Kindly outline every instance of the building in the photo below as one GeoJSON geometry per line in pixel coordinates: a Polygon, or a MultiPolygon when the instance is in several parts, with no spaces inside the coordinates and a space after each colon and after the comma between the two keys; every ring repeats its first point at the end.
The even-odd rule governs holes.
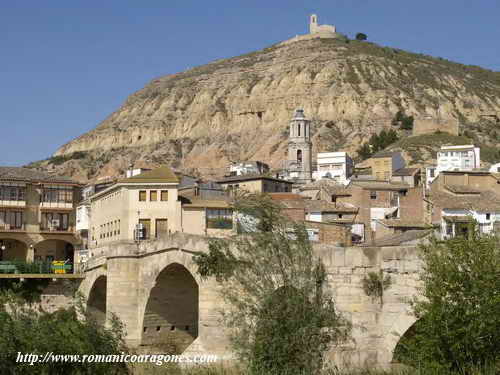
{"type": "Polygon", "coordinates": [[[491,165],[489,169],[489,172],[494,173],[500,173],[500,163],[496,163],[496,164],[491,165]]]}
{"type": "Polygon", "coordinates": [[[497,233],[500,229],[500,180],[498,176],[492,173],[483,171],[442,171],[432,183],[424,199],[426,207],[426,222],[440,228],[442,238],[444,239],[468,233],[471,227],[471,223],[477,223],[479,233],[486,234],[497,233]]]}
{"type": "Polygon", "coordinates": [[[318,15],[314,14],[310,16],[310,34],[319,34],[332,35],[336,33],[336,26],[332,25],[319,25],[318,22],[318,15]]]}
{"type": "Polygon", "coordinates": [[[441,146],[441,148],[437,155],[437,171],[438,175],[442,171],[459,170],[468,171],[480,168],[480,148],[473,145],[461,145],[457,146],[441,146]]]}
{"type": "Polygon", "coordinates": [[[243,175],[239,176],[227,177],[216,182],[231,195],[238,190],[244,190],[249,192],[260,193],[283,192],[291,192],[292,188],[293,182],[264,175],[243,175]]]}
{"type": "Polygon", "coordinates": [[[151,240],[177,232],[181,232],[219,237],[226,236],[233,232],[233,211],[226,198],[221,196],[205,198],[195,194],[179,195],[179,188],[181,180],[170,168],[164,166],[119,180],[114,184],[103,190],[90,196],[89,247],[93,255],[99,254],[99,248],[117,242],[145,241],[151,240]]]}
{"type": "Polygon", "coordinates": [[[353,173],[354,167],[354,163],[353,161],[346,152],[329,152],[325,153],[317,153],[317,170],[313,174],[313,178],[316,179],[328,178],[342,184],[347,184],[349,178],[353,173]]]}
{"type": "Polygon", "coordinates": [[[341,204],[337,205],[318,200],[311,200],[295,193],[270,193],[269,196],[274,200],[279,202],[283,210],[283,214],[292,220],[298,222],[303,223],[311,241],[328,244],[333,244],[339,246],[350,246],[352,243],[352,238],[351,229],[357,209],[341,204]]]}
{"type": "Polygon", "coordinates": [[[421,185],[421,173],[419,168],[402,168],[393,172],[391,182],[396,183],[406,184],[411,187],[415,187],[421,185]]]}
{"type": "Polygon", "coordinates": [[[135,240],[137,234],[140,239],[147,239],[157,237],[172,231],[181,231],[181,224],[179,219],[181,215],[181,203],[178,199],[178,189],[179,179],[167,166],[144,172],[134,176],[120,180],[111,186],[95,194],[90,197],[91,224],[90,233],[90,248],[101,246],[110,242],[135,240]],[[141,234],[137,233],[140,224],[141,234]]]}
{"type": "Polygon", "coordinates": [[[260,161],[250,161],[246,162],[231,163],[229,167],[229,176],[238,176],[250,174],[264,174],[268,173],[270,169],[268,164],[264,163],[260,161]]]}
{"type": "Polygon", "coordinates": [[[0,167],[0,259],[4,261],[15,260],[31,262],[36,261],[48,261],[61,260],[73,262],[74,252],[80,241],[75,234],[75,207],[80,198],[81,185],[69,178],[59,177],[46,173],[26,168],[10,167],[0,167]]]}
{"type": "Polygon", "coordinates": [[[306,119],[303,109],[297,109],[294,114],[289,126],[289,133],[288,152],[287,159],[284,164],[285,177],[298,183],[307,183],[312,181],[312,146],[310,130],[310,120],[306,119]]]}
{"type": "Polygon", "coordinates": [[[192,176],[182,175],[178,175],[180,179],[178,190],[179,195],[186,197],[196,197],[199,199],[216,199],[227,195],[222,186],[215,182],[211,181],[204,182],[197,178],[192,176]]]}
{"type": "MultiPolygon", "coordinates": [[[[78,204],[76,208],[76,224],[75,228],[78,236],[81,240],[81,248],[78,254],[82,256],[87,256],[86,250],[88,246],[91,210],[90,197],[94,194],[106,189],[116,183],[117,180],[113,178],[107,178],[95,183],[83,187],[82,192],[82,199],[78,204]]],[[[128,170],[126,175],[129,175],[128,170]]]]}
{"type": "Polygon", "coordinates": [[[405,167],[405,162],[400,152],[382,151],[377,153],[367,160],[365,164],[371,167],[372,173],[376,180],[383,181],[389,181],[392,179],[393,173],[397,170],[405,167]]]}

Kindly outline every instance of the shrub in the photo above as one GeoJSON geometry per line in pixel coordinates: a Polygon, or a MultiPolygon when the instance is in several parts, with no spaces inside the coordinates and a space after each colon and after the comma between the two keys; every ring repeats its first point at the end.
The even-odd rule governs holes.
{"type": "Polygon", "coordinates": [[[474,228],[470,228],[469,235],[459,237],[442,242],[433,241],[429,244],[421,247],[421,255],[424,266],[421,278],[423,283],[422,298],[415,300],[413,304],[413,312],[419,320],[398,345],[396,354],[406,363],[416,366],[425,366],[443,371],[456,371],[462,374],[471,373],[471,368],[479,368],[494,364],[500,365],[500,294],[500,239],[494,236],[478,236],[474,228]]]}

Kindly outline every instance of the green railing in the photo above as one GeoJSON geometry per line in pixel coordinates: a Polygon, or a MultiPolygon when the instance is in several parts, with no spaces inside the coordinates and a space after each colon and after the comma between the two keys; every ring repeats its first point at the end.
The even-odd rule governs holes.
{"type": "Polygon", "coordinates": [[[29,263],[24,261],[12,260],[14,261],[0,261],[0,273],[5,274],[11,273],[14,274],[58,274],[73,273],[73,264],[65,264],[64,261],[44,262],[33,262],[29,263]]]}

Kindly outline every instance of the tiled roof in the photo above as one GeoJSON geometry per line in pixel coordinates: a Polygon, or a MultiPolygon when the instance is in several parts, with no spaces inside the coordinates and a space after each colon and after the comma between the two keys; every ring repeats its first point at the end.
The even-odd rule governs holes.
{"type": "Polygon", "coordinates": [[[470,186],[464,185],[445,185],[445,189],[446,189],[451,192],[457,194],[480,194],[481,190],[478,189],[470,186]]]}
{"type": "Polygon", "coordinates": [[[401,228],[426,228],[429,226],[423,222],[406,220],[388,219],[381,219],[377,221],[383,224],[388,227],[401,228]]]}
{"type": "Polygon", "coordinates": [[[227,177],[223,179],[216,181],[218,183],[222,184],[230,182],[247,181],[258,180],[263,179],[268,180],[285,183],[292,184],[293,184],[293,182],[272,177],[266,175],[256,174],[248,174],[244,175],[227,177]]]}
{"type": "Polygon", "coordinates": [[[395,171],[394,171],[392,175],[395,176],[412,176],[419,172],[421,170],[418,168],[401,168],[395,171]]]}
{"type": "Polygon", "coordinates": [[[281,202],[286,208],[303,209],[307,212],[330,212],[353,213],[357,213],[358,211],[357,207],[352,206],[342,203],[333,203],[322,200],[309,200],[302,199],[298,200],[282,200],[281,202]]]}
{"type": "Polygon", "coordinates": [[[305,185],[304,185],[299,188],[301,191],[316,190],[323,190],[331,195],[343,195],[347,196],[351,195],[348,189],[343,185],[327,179],[321,179],[305,185]]]}
{"type": "Polygon", "coordinates": [[[432,192],[429,198],[432,203],[444,209],[449,209],[472,210],[484,212],[493,211],[500,212],[500,195],[492,191],[486,190],[487,191],[482,191],[478,194],[471,194],[467,196],[462,196],[458,197],[453,194],[445,192],[432,192]]]}
{"type": "Polygon", "coordinates": [[[179,179],[177,176],[169,167],[164,166],[148,171],[144,172],[134,176],[122,180],[119,182],[130,183],[179,183],[179,179]]]}
{"type": "Polygon", "coordinates": [[[363,188],[369,190],[406,190],[411,187],[410,186],[406,184],[398,184],[386,182],[376,181],[353,181],[352,184],[363,188]]]}
{"type": "Polygon", "coordinates": [[[428,236],[432,234],[432,230],[408,230],[403,233],[395,235],[388,236],[377,239],[370,243],[364,244],[361,246],[398,246],[411,241],[422,240],[428,236]]]}
{"type": "Polygon", "coordinates": [[[373,155],[371,158],[382,158],[391,157],[397,152],[387,151],[380,151],[373,155]]]}
{"type": "Polygon", "coordinates": [[[77,183],[69,177],[61,176],[56,176],[49,173],[27,168],[21,167],[0,167],[0,180],[10,180],[32,182],[50,182],[73,183],[77,183]]]}
{"type": "Polygon", "coordinates": [[[299,200],[306,199],[305,197],[299,194],[293,193],[267,193],[270,197],[271,199],[276,200],[282,201],[283,200],[299,200]]]}

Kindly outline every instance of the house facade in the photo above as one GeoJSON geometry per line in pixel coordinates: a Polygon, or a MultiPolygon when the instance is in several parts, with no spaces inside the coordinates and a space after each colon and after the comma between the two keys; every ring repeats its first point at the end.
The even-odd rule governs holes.
{"type": "Polygon", "coordinates": [[[76,234],[75,228],[76,220],[75,209],[80,197],[81,185],[68,178],[60,177],[30,169],[14,167],[0,167],[0,259],[6,261],[15,260],[31,262],[36,261],[48,261],[61,260],[73,262],[75,247],[79,246],[81,241],[76,234]]]}
{"type": "Polygon", "coordinates": [[[316,179],[328,178],[334,181],[342,184],[346,184],[349,178],[353,173],[354,167],[354,163],[353,161],[346,152],[326,152],[326,153],[317,153],[317,170],[313,172],[313,178],[316,179]]]}

